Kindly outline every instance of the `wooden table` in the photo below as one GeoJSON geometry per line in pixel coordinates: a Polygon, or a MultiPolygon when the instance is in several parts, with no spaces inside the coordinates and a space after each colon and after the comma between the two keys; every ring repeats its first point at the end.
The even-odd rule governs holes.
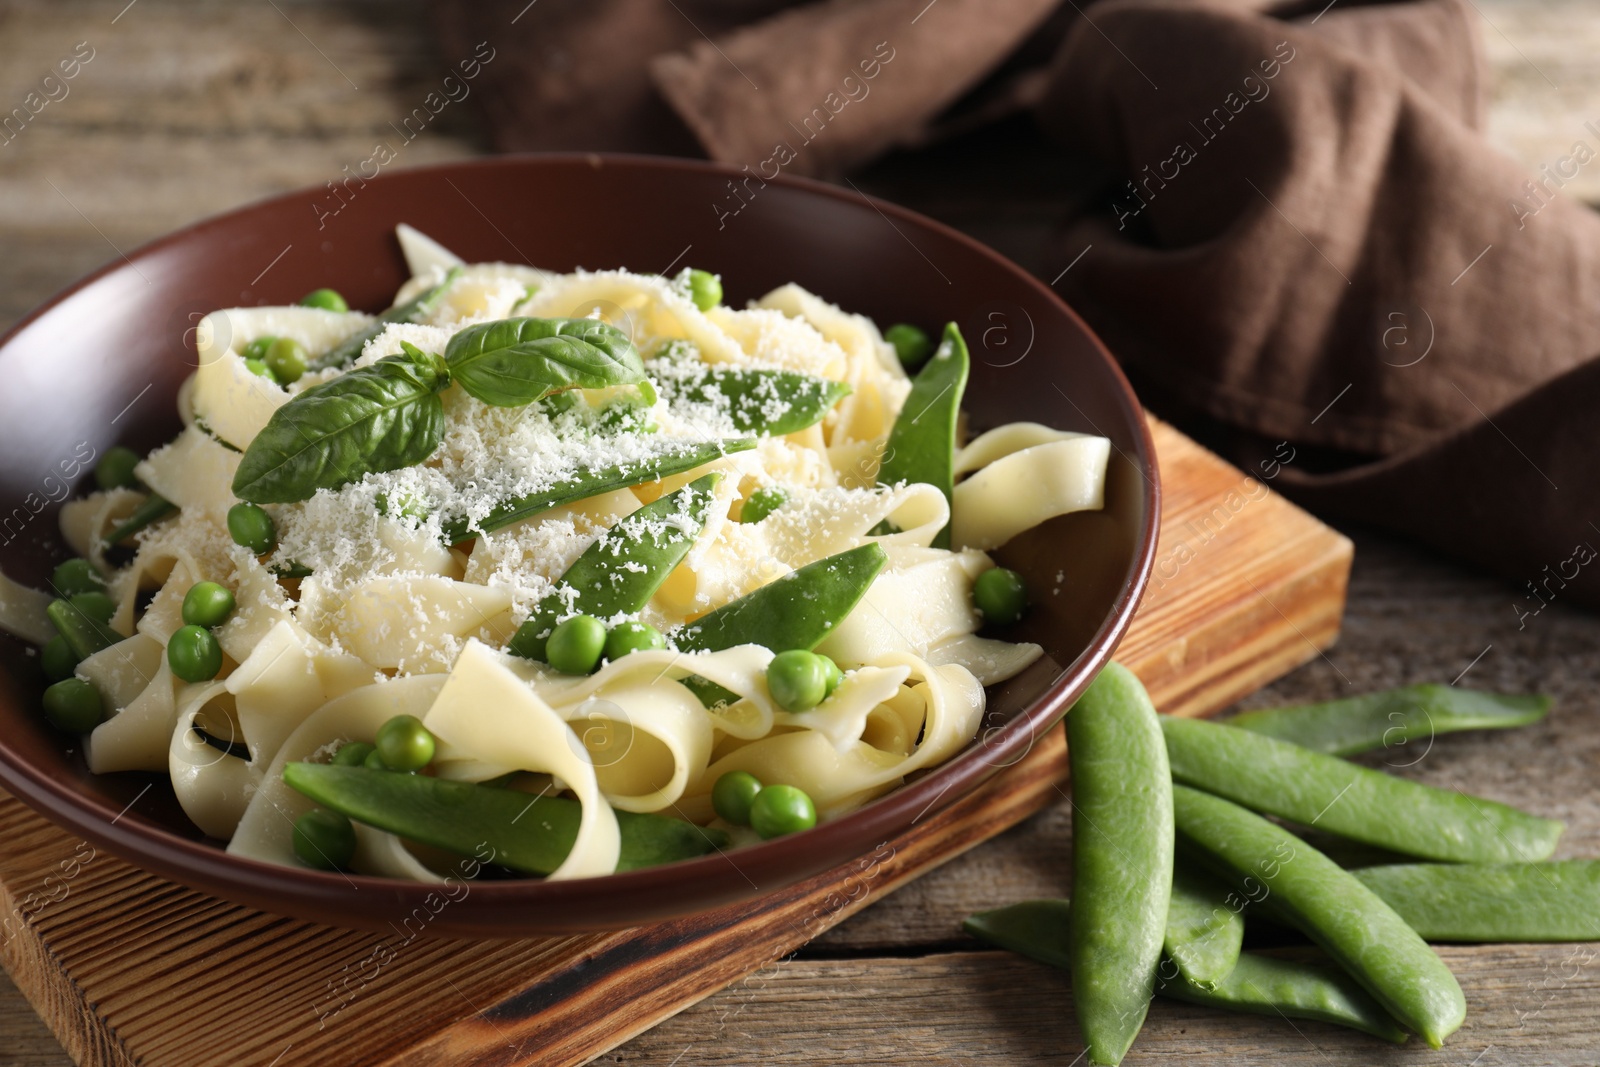
{"type": "MultiPolygon", "coordinates": [[[[0,326],[8,325],[59,287],[132,246],[197,218],[267,195],[325,180],[366,158],[388,122],[408,113],[441,77],[420,3],[356,0],[335,3],[0,0],[0,111],[10,111],[46,71],[86,40],[95,53],[69,90],[0,151],[0,326]]],[[[886,899],[812,944],[605,1056],[600,1062],[658,1067],[680,1064],[1068,1064],[1077,1047],[1060,1036],[1070,1010],[1064,979],[1030,963],[981,949],[959,933],[959,919],[981,906],[1067,890],[1070,822],[1064,802],[886,899]]],[[[1344,637],[1338,648],[1250,700],[1252,704],[1317,699],[1427,679],[1553,693],[1560,703],[1546,724],[1508,736],[1444,738],[1404,773],[1438,785],[1464,788],[1568,820],[1561,856],[1600,856],[1600,700],[1600,619],[1557,603],[1518,630],[1512,589],[1371,533],[1351,531],[1358,546],[1344,637]]],[[[1131,1064],[1162,1061],[1190,1064],[1594,1064],[1600,1043],[1592,1009],[1600,979],[1593,946],[1497,946],[1444,950],[1467,992],[1469,1028],[1440,1055],[1420,1048],[1393,1051],[1325,1027],[1231,1016],[1158,1001],[1131,1064]],[[1478,1026],[1495,1037],[1473,1042],[1478,1026]]],[[[1567,152],[1600,88],[1600,9],[1589,0],[1478,0],[1497,74],[1491,135],[1532,169],[1567,152]]],[[[1028,265],[1054,209],[1046,184],[1004,200],[962,198],[910,184],[891,163],[862,183],[958,224],[1028,265]]],[[[0,1067],[61,1067],[69,1061],[20,995],[0,976],[0,1067]]],[[[451,105],[401,156],[402,167],[483,153],[486,140],[470,107],[451,105]]],[[[1586,172],[1567,191],[1600,201],[1600,176],[1586,172]]]]}

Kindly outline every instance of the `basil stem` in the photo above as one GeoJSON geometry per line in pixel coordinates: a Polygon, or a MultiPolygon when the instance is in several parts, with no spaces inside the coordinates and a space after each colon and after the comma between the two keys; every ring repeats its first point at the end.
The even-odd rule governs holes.
{"type": "Polygon", "coordinates": [[[444,411],[438,395],[451,380],[442,360],[406,344],[405,356],[391,356],[307,389],[276,410],[245,451],[231,485],[236,497],[254,503],[287,503],[308,499],[319,489],[336,489],[367,475],[412,466],[428,458],[438,446],[444,432],[444,411]]]}
{"type": "Polygon", "coordinates": [[[152,494],[132,511],[127,519],[104,537],[103,542],[107,547],[118,544],[147,527],[178,511],[179,507],[158,494],[152,494]]]}
{"type": "Polygon", "coordinates": [[[813,648],[854,609],[888,560],[882,547],[873,542],[810,563],[711,612],[677,631],[674,636],[677,647],[685,651],[717,651],[743,644],[759,644],[775,652],[813,648]]]}
{"type": "Polygon", "coordinates": [[[639,612],[686,555],[702,532],[720,475],[713,472],[623,518],[586,549],[565,571],[555,589],[541,600],[508,645],[508,651],[527,659],[544,660],[548,635],[562,615],[587,614],[604,620],[616,615],[639,612]]]}
{"type": "Polygon", "coordinates": [[[740,438],[665,449],[653,457],[590,470],[559,482],[542,491],[502,502],[481,519],[458,517],[447,520],[443,526],[444,538],[451,543],[461,541],[479,532],[491,532],[550,509],[615,490],[631,487],[689,471],[727,455],[747,451],[757,446],[754,439],[740,438]]]}
{"type": "MultiPolygon", "coordinates": [[[[949,502],[953,494],[954,453],[959,410],[969,371],[970,361],[966,344],[954,322],[948,324],[938,349],[920,371],[891,430],[877,479],[878,484],[929,483],[939,488],[949,502]]],[[[933,547],[948,548],[951,540],[948,523],[934,538],[933,547]]]]}
{"type": "Polygon", "coordinates": [[[449,269],[440,283],[407,303],[390,309],[379,315],[375,322],[345,340],[333,348],[310,361],[307,369],[315,371],[344,367],[358,359],[366,344],[382,333],[390,323],[418,323],[431,316],[462,272],[462,268],[458,266],[449,269]]]}
{"type": "MultiPolygon", "coordinates": [[[[485,844],[493,851],[493,862],[527,873],[547,874],[563,863],[577,837],[582,811],[579,802],[561,797],[533,796],[516,790],[382,770],[307,763],[289,763],[283,770],[284,782],[321,805],[404,838],[465,855],[475,855],[485,844]]],[[[617,871],[633,870],[708,854],[728,845],[726,833],[665,816],[617,811],[616,816],[621,839],[617,871]]]]}
{"type": "Polygon", "coordinates": [[[122,640],[123,636],[105,623],[87,614],[66,600],[56,599],[47,607],[46,614],[72,652],[80,661],[122,640]]]}
{"type": "Polygon", "coordinates": [[[552,394],[575,388],[591,389],[645,382],[643,362],[631,341],[620,330],[594,319],[513,318],[471,326],[453,335],[444,354],[454,381],[475,398],[489,405],[515,407],[538,401],[552,394]]]}
{"type": "Polygon", "coordinates": [[[680,380],[668,376],[661,383],[670,400],[675,395],[691,402],[712,405],[725,411],[737,431],[750,434],[780,436],[796,432],[819,422],[838,402],[851,393],[850,386],[842,382],[796,372],[725,368],[701,364],[685,366],[680,380]]]}

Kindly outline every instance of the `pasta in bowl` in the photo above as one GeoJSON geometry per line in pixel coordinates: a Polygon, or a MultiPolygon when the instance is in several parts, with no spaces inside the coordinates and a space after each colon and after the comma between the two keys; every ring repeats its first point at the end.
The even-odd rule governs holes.
{"type": "Polygon", "coordinates": [[[874,323],[789,284],[738,310],[721,304],[719,278],[688,268],[671,278],[621,270],[559,274],[503,263],[470,264],[404,225],[398,234],[414,277],[378,317],[351,311],[333,290],[317,290],[298,307],[235,308],[207,315],[197,334],[199,367],[178,393],[183,432],[142,459],[115,450],[96,467],[101,488],[64,506],[61,530],[79,556],[57,567],[53,592],[13,589],[0,623],[19,637],[46,633],[44,712],[57,728],[82,734],[91,772],[165,771],[187,817],[237,857],[434,882],[465,856],[526,876],[589,878],[780,836],[847,813],[971,745],[985,713],[985,687],[1018,675],[1043,649],[983,634],[1022,617],[1027,592],[986,553],[1048,518],[1103,506],[1109,440],[1030,423],[1004,424],[962,445],[957,428],[971,357],[953,322],[936,346],[909,324],[889,343],[874,323]]]}
{"type": "MultiPolygon", "coordinates": [[[[381,229],[354,214],[331,246],[295,217],[293,196],[176,235],[69,291],[0,343],[0,361],[25,380],[41,345],[69,324],[77,337],[61,358],[96,372],[59,376],[58,390],[104,397],[84,419],[121,432],[77,451],[107,484],[46,516],[58,519],[76,561],[8,543],[2,609],[34,648],[2,642],[0,780],[74,830],[165,875],[257,907],[359,926],[410,913],[445,880],[472,879],[432,930],[497,935],[627,925],[763,893],[871,850],[1021,756],[1085,683],[1127,623],[1154,546],[1149,447],[1131,395],[1081,324],[1013,266],[925,220],[883,205],[969,296],[901,302],[873,275],[898,254],[887,246],[819,269],[809,250],[837,247],[879,209],[799,182],[775,182],[736,237],[690,223],[614,234],[548,219],[533,238],[504,212],[526,195],[607,204],[648,176],[653,204],[693,203],[719,172],[699,165],[581,159],[510,161],[386,175],[369,189],[381,229]],[[1039,523],[1036,486],[1070,498],[1062,456],[1096,442],[1105,504],[1039,523]],[[1041,341],[1025,372],[999,372],[984,300],[1006,294],[1041,341]],[[735,299],[715,300],[713,275],[574,270],[579,263],[669,263],[687,231],[700,235],[735,299]],[[104,297],[145,277],[184,312],[181,330],[140,341],[142,305],[104,297]],[[227,262],[272,244],[262,260],[294,276],[231,309],[227,262]],[[511,238],[501,247],[428,195],[436,188],[495,213],[511,238]],[[816,210],[832,220],[770,260],[761,235],[816,210]],[[397,257],[393,223],[408,216],[462,247],[464,262],[413,232],[397,257]],[[918,321],[941,341],[919,355],[901,328],[880,333],[876,322],[918,321]],[[364,315],[321,293],[290,303],[317,282],[338,283],[364,315]],[[555,271],[500,264],[513,240],[555,271]],[[74,676],[66,694],[41,694],[40,669],[74,676]],[[971,384],[956,382],[960,337],[973,339],[971,384]],[[105,359],[126,337],[135,358],[105,359]],[[360,280],[392,277],[384,296],[360,280]],[[1026,469],[1041,448],[1058,461],[1026,469]]],[[[0,480],[20,500],[38,415],[14,394],[0,397],[0,434],[14,458],[0,480]]]]}

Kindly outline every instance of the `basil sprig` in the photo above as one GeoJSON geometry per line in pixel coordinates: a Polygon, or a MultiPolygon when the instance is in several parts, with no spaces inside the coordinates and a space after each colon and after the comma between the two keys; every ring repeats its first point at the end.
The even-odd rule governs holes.
{"type": "Polygon", "coordinates": [[[625,334],[597,320],[515,318],[472,326],[451,338],[443,358],[402,342],[405,355],[388,357],[302,391],[276,411],[245,451],[232,485],[235,496],[254,503],[287,503],[307,499],[320,488],[336,489],[368,475],[413,466],[429,458],[442,440],[444,417],[439,394],[454,381],[473,397],[493,406],[522,406],[574,388],[595,389],[628,384],[639,384],[647,402],[655,402],[640,356],[625,334]]]}
{"type": "Polygon", "coordinates": [[[428,458],[442,440],[445,414],[438,394],[450,384],[450,373],[442,359],[405,343],[405,355],[388,357],[307,389],[276,410],[245,451],[231,486],[237,498],[254,503],[285,503],[304,500],[321,488],[336,489],[365,475],[412,466],[428,458]]]}
{"type": "Polygon", "coordinates": [[[453,335],[444,354],[455,381],[468,393],[486,404],[516,408],[572,388],[592,389],[645,382],[645,370],[639,354],[624,332],[595,319],[514,318],[472,326],[453,335]]]}

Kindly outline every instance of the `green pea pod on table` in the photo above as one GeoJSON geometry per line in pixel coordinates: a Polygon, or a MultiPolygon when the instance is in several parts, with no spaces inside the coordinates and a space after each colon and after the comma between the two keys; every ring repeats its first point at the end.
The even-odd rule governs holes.
{"type": "Polygon", "coordinates": [[[1208,874],[1179,863],[1174,870],[1172,893],[1164,937],[1164,950],[1189,982],[1207,988],[1214,987],[1228,977],[1240,955],[1244,931],[1243,902],[1227,886],[1208,874]]]}
{"type": "Polygon", "coordinates": [[[1173,876],[1174,840],[1170,772],[1157,714],[1138,678],[1118,663],[1107,664],[1067,716],[1068,750],[1073,797],[1073,883],[1076,902],[1071,914],[1070,945],[1075,1006],[1091,1064],[1119,1064],[1142,1025],[1153,990],[1167,923],[1173,876]]]}
{"type": "MultiPolygon", "coordinates": [[[[927,483],[938,487],[948,502],[953,498],[955,447],[960,406],[970,369],[969,351],[955,323],[947,324],[941,344],[915,378],[905,402],[892,427],[877,478],[878,484],[927,483]]],[[[935,536],[933,547],[950,547],[949,524],[935,536]]]]}
{"type": "Polygon", "coordinates": [[[663,447],[651,457],[591,469],[553,484],[545,490],[499,503],[477,521],[465,516],[447,517],[443,524],[444,538],[452,543],[466,539],[479,532],[492,532],[556,507],[613,491],[656,481],[690,471],[726,456],[754,449],[757,443],[754,439],[742,438],[691,444],[674,443],[663,447]]]}
{"type": "Polygon", "coordinates": [[[1404,855],[1449,862],[1502,862],[1542,860],[1552,854],[1564,824],[1534,816],[1497,802],[1432,787],[1372,770],[1277,739],[1222,724],[1164,716],[1162,720],[1174,780],[1215,794],[1255,810],[1404,855]]]}
{"type": "MultiPolygon", "coordinates": [[[[484,844],[494,851],[494,862],[529,874],[548,874],[563,862],[575,842],[582,814],[579,802],[565,798],[533,795],[494,786],[442,780],[428,776],[329,764],[291,763],[284,767],[283,778],[288,785],[321,805],[355,820],[414,841],[464,855],[479,855],[484,844]]],[[[628,871],[708,854],[727,846],[726,834],[665,816],[617,811],[621,845],[617,871],[628,871]]]]}
{"type": "Polygon", "coordinates": [[[407,355],[387,357],[302,391],[276,410],[244,452],[231,486],[236,496],[251,503],[291,503],[309,498],[319,489],[337,489],[366,475],[412,466],[430,457],[443,437],[445,417],[439,394],[450,382],[442,360],[407,345],[407,355]]]}
{"type": "Polygon", "coordinates": [[[119,544],[140,531],[178,512],[178,505],[174,504],[158,494],[152,493],[127,516],[127,518],[104,537],[103,543],[108,546],[119,544]]]}
{"type": "Polygon", "coordinates": [[[1472,942],[1555,942],[1600,940],[1600,860],[1571,860],[1554,862],[1469,865],[1447,864],[1401,864],[1353,870],[1354,876],[1384,900],[1423,937],[1431,941],[1472,942]]]}
{"type": "Polygon", "coordinates": [[[796,372],[724,367],[699,364],[692,366],[697,375],[690,380],[670,385],[675,394],[693,402],[713,404],[724,410],[739,433],[779,436],[796,432],[821,421],[836,404],[852,391],[846,383],[796,372]]]}
{"type": "Polygon", "coordinates": [[[77,660],[81,661],[98,652],[123,640],[123,635],[99,619],[87,614],[67,600],[57,599],[48,604],[46,614],[77,660]]]}
{"type": "Polygon", "coordinates": [[[441,282],[410,301],[381,313],[373,323],[309,362],[308,369],[314,371],[345,367],[359,358],[366,344],[381,333],[392,323],[419,323],[433,314],[463,272],[459,266],[449,269],[441,282]]]}
{"type": "Polygon", "coordinates": [[[1286,918],[1322,948],[1401,1023],[1436,1048],[1459,1027],[1465,1016],[1465,1001],[1458,983],[1441,959],[1393,909],[1355,877],[1285,829],[1225,799],[1181,785],[1173,785],[1173,809],[1179,842],[1186,852],[1206,861],[1253,900],[1270,902],[1275,914],[1286,918]]]}
{"type": "Polygon", "coordinates": [[[646,378],[641,357],[625,333],[596,319],[513,318],[473,325],[453,335],[446,348],[445,357],[452,379],[477,400],[496,406],[519,407],[574,388],[594,389],[645,382],[646,378]]]}
{"type": "Polygon", "coordinates": [[[683,651],[717,651],[743,644],[759,644],[777,653],[793,649],[811,650],[857,605],[888,560],[885,552],[875,541],[806,565],[723,606],[678,630],[674,635],[676,646],[683,651]]]}
{"type": "MultiPolygon", "coordinates": [[[[1223,980],[1207,987],[1189,979],[1168,955],[1157,968],[1156,994],[1175,999],[1236,1012],[1324,1021],[1362,1031],[1399,1044],[1409,1037],[1374,998],[1338,968],[1318,961],[1302,961],[1242,953],[1223,980]]],[[[1071,906],[1065,898],[1024,902],[970,916],[963,926],[973,936],[1055,967],[1070,970],[1067,933],[1071,906]]]]}
{"type": "Polygon", "coordinates": [[[555,589],[540,601],[507,646],[509,652],[529,659],[544,660],[548,636],[562,615],[585,614],[604,620],[619,614],[632,614],[641,610],[691,549],[703,529],[720,475],[713,472],[623,518],[590,546],[565,570],[555,589]]]}
{"type": "Polygon", "coordinates": [[[1436,684],[1421,684],[1324,703],[1246,711],[1224,720],[1227,725],[1278,738],[1328,755],[1345,756],[1382,748],[1390,748],[1452,732],[1519,727],[1542,720],[1550,708],[1552,699],[1543,695],[1500,694],[1436,684]]]}

